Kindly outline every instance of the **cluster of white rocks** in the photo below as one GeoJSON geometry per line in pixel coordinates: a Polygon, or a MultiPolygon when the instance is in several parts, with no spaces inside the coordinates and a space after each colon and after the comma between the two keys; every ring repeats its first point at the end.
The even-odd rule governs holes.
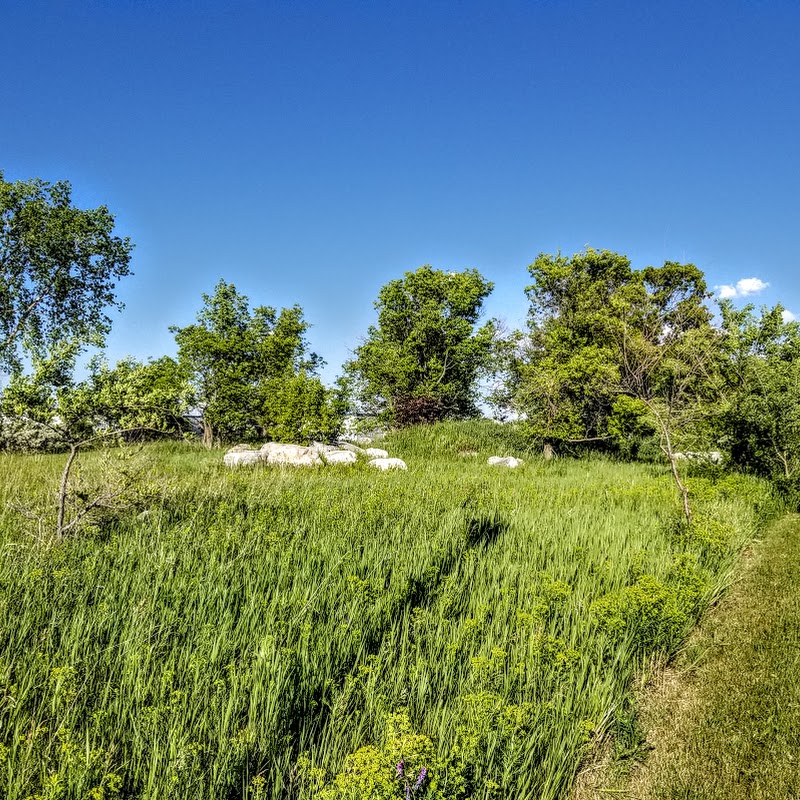
{"type": "MultiPolygon", "coordinates": [[[[369,466],[384,471],[397,469],[406,470],[408,466],[402,459],[389,457],[387,450],[371,447],[363,448],[351,442],[340,441],[333,445],[315,442],[308,446],[268,442],[259,449],[255,449],[248,445],[238,445],[230,449],[224,456],[224,464],[229,467],[237,467],[264,464],[275,466],[310,467],[319,467],[327,465],[353,465],[363,458],[369,466]]],[[[524,461],[511,456],[505,457],[491,456],[486,464],[514,469],[523,465],[524,461]]]]}
{"type": "Polygon", "coordinates": [[[675,452],[673,455],[676,460],[688,460],[708,463],[718,465],[723,463],[723,455],[720,451],[700,452],[688,452],[675,452]]]}
{"type": "Polygon", "coordinates": [[[230,449],[224,456],[224,464],[229,467],[249,466],[259,464],[279,466],[316,467],[326,465],[351,465],[356,463],[360,457],[366,459],[369,466],[385,471],[392,469],[407,470],[405,462],[398,458],[390,458],[387,451],[377,448],[362,448],[349,442],[339,442],[335,446],[316,442],[307,447],[298,445],[268,442],[259,449],[254,449],[247,445],[238,445],[230,449]]]}

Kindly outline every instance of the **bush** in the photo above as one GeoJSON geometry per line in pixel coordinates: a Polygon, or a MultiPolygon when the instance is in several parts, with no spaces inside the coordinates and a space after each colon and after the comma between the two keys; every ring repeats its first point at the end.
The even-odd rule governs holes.
{"type": "Polygon", "coordinates": [[[273,441],[304,443],[315,441],[329,441],[340,432],[344,415],[344,409],[335,393],[325,387],[318,378],[301,373],[296,375],[272,380],[267,383],[263,392],[264,399],[261,409],[262,415],[260,421],[264,434],[273,441]]]}
{"type": "Polygon", "coordinates": [[[63,439],[55,432],[41,425],[32,423],[20,418],[4,417],[0,416],[0,450],[12,452],[51,452],[63,449],[63,439]]]}
{"type": "Polygon", "coordinates": [[[394,423],[399,427],[408,427],[413,425],[434,423],[442,420],[448,415],[440,398],[429,396],[421,396],[417,397],[399,397],[394,400],[394,423]]]}
{"type": "Polygon", "coordinates": [[[688,555],[676,556],[673,569],[667,581],[660,581],[651,575],[643,575],[633,584],[599,599],[593,604],[592,609],[602,629],[616,636],[630,635],[633,639],[635,651],[640,653],[659,652],[671,653],[680,642],[699,614],[708,589],[705,575],[699,568],[695,559],[688,555]]]}
{"type": "Polygon", "coordinates": [[[788,509],[794,512],[800,512],[800,473],[787,477],[780,477],[775,480],[775,485],[778,496],[788,509]]]}

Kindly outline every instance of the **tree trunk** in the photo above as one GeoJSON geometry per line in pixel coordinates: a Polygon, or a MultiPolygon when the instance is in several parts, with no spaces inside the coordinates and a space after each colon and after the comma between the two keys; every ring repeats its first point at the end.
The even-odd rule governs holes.
{"type": "Polygon", "coordinates": [[[661,448],[669,461],[672,474],[675,483],[682,497],[683,511],[687,524],[691,524],[693,517],[690,502],[688,489],[682,481],[677,468],[677,461],[672,446],[669,426],[655,408],[652,403],[642,398],[655,418],[659,427],[662,441],[661,448]]]}
{"type": "Polygon", "coordinates": [[[691,524],[693,517],[689,499],[689,493],[687,488],[680,478],[677,468],[676,459],[670,445],[669,448],[662,448],[669,459],[673,477],[677,487],[682,496],[684,515],[688,524],[691,524]]]}
{"type": "Polygon", "coordinates": [[[73,444],[70,447],[70,452],[62,474],[58,497],[58,505],[56,534],[57,540],[61,540],[63,536],[65,525],[66,502],[69,484],[70,471],[77,456],[79,445],[73,444]]]}
{"type": "Polygon", "coordinates": [[[203,426],[203,444],[207,449],[211,449],[213,446],[213,429],[210,423],[208,423],[204,417],[202,422],[203,426]]]}

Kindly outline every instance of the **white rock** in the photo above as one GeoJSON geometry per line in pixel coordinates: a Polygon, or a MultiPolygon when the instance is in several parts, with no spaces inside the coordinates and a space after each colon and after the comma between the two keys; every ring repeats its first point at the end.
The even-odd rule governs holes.
{"type": "Polygon", "coordinates": [[[337,450],[333,451],[327,451],[322,454],[325,463],[330,464],[352,464],[357,462],[358,458],[356,453],[346,450],[337,450]]]}
{"type": "Polygon", "coordinates": [[[377,459],[386,458],[389,456],[388,452],[382,449],[376,448],[367,448],[365,452],[367,456],[377,459]]]}
{"type": "Polygon", "coordinates": [[[271,442],[262,446],[260,452],[264,460],[271,465],[310,466],[319,466],[323,463],[319,454],[309,447],[271,442]]]}
{"type": "Polygon", "coordinates": [[[723,455],[720,451],[700,452],[695,452],[687,451],[686,453],[678,452],[673,453],[674,460],[689,460],[703,462],[707,462],[713,464],[721,464],[723,460],[723,455]]]}
{"type": "Polygon", "coordinates": [[[364,449],[356,445],[349,442],[344,441],[340,441],[336,444],[339,450],[345,450],[349,451],[358,455],[367,455],[364,449]]]}
{"type": "Polygon", "coordinates": [[[335,446],[318,442],[312,442],[309,448],[315,452],[320,453],[327,453],[336,451],[341,449],[335,446]]]}
{"type": "Polygon", "coordinates": [[[250,466],[264,461],[264,457],[260,451],[255,451],[251,450],[245,451],[235,449],[227,452],[224,456],[224,464],[229,467],[250,466]]]}
{"type": "Polygon", "coordinates": [[[395,469],[406,470],[407,466],[404,461],[398,458],[392,458],[382,457],[380,458],[376,458],[368,462],[368,465],[384,471],[395,469]]]}
{"type": "Polygon", "coordinates": [[[487,460],[487,464],[497,466],[503,466],[509,468],[515,468],[524,464],[523,460],[512,457],[506,457],[492,456],[487,460]]]}

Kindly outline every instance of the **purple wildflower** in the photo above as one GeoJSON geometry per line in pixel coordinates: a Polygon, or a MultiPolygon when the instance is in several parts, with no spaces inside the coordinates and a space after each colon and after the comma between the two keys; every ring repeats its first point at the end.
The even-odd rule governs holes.
{"type": "Polygon", "coordinates": [[[404,762],[401,758],[396,767],[397,774],[397,778],[400,779],[404,776],[404,762]]]}
{"type": "Polygon", "coordinates": [[[416,793],[422,785],[426,778],[427,774],[427,768],[423,766],[412,790],[416,793]]]}
{"type": "Polygon", "coordinates": [[[405,796],[406,800],[411,800],[411,790],[410,786],[407,782],[406,785],[406,789],[405,796]]]}

